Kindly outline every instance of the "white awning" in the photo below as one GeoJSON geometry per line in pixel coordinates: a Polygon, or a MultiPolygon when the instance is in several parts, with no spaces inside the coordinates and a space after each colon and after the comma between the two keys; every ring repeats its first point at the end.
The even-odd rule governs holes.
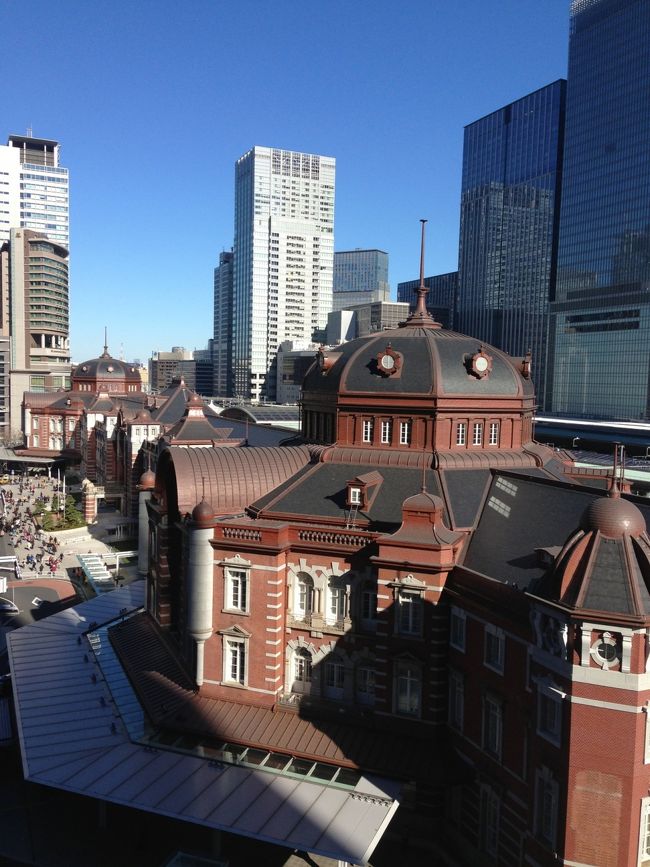
{"type": "Polygon", "coordinates": [[[99,665],[97,631],[101,626],[143,606],[144,583],[139,581],[14,631],[7,637],[24,774],[27,780],[269,842],[359,864],[366,863],[397,809],[398,782],[363,776],[353,790],[248,767],[240,767],[137,743],[134,739],[142,729],[143,715],[115,655],[108,653],[99,665]]]}

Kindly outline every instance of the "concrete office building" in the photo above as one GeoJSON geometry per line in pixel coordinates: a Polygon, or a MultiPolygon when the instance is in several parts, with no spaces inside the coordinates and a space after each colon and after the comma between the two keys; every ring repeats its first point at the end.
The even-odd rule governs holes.
{"type": "Polygon", "coordinates": [[[231,361],[232,349],[233,305],[233,251],[223,251],[219,257],[219,264],[214,270],[214,316],[213,339],[213,384],[211,393],[216,396],[231,396],[233,392],[232,379],[232,365],[231,361]]]}
{"type": "Polygon", "coordinates": [[[236,162],[233,297],[233,341],[232,350],[233,394],[254,400],[275,397],[275,383],[267,380],[279,346],[284,340],[310,340],[325,328],[328,313],[332,310],[332,277],[333,273],[335,160],[329,157],[256,146],[236,162]]]}

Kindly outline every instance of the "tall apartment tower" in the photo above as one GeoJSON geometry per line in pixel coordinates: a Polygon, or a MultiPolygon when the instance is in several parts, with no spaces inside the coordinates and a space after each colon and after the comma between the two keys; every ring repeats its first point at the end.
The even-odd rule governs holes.
{"type": "Polygon", "coordinates": [[[231,356],[232,356],[233,293],[233,260],[234,256],[232,251],[225,251],[220,253],[219,264],[214,270],[214,321],[212,350],[213,374],[213,384],[211,394],[218,396],[231,396],[233,392],[231,356]]]}
{"type": "MultiPolygon", "coordinates": [[[[18,171],[18,179],[13,181],[13,196],[19,191],[17,221],[8,228],[21,227],[30,229],[46,235],[50,240],[69,248],[69,186],[68,169],[60,166],[60,145],[56,141],[29,136],[9,135],[7,147],[0,149],[14,152],[0,156],[0,172],[5,161],[18,171]]],[[[0,238],[8,240],[8,234],[0,238]]],[[[0,231],[4,224],[0,222],[0,231]]]]}
{"type": "Polygon", "coordinates": [[[348,251],[334,252],[333,303],[333,310],[337,311],[355,305],[377,302],[388,302],[390,298],[390,287],[388,277],[389,262],[388,253],[375,249],[356,249],[348,251]]]}
{"type": "Polygon", "coordinates": [[[9,240],[0,244],[0,435],[5,441],[18,439],[22,426],[22,403],[24,391],[51,392],[69,385],[70,365],[68,303],[68,251],[66,247],[30,229],[11,228],[9,240]]]}
{"type": "Polygon", "coordinates": [[[645,0],[573,0],[571,11],[564,166],[556,292],[552,310],[554,352],[552,410],[564,414],[636,419],[650,417],[650,114],[647,109],[650,83],[650,4],[645,0]]]}
{"type": "Polygon", "coordinates": [[[465,128],[464,140],[456,327],[463,333],[471,334],[516,356],[532,352],[533,376],[539,401],[544,404],[549,303],[553,297],[559,211],[566,82],[558,80],[476,121],[465,128]]]}
{"type": "Polygon", "coordinates": [[[273,365],[279,345],[286,340],[310,340],[324,330],[332,307],[335,171],[335,160],[329,157],[256,146],[236,162],[232,366],[234,395],[255,400],[274,397],[273,365]]]}

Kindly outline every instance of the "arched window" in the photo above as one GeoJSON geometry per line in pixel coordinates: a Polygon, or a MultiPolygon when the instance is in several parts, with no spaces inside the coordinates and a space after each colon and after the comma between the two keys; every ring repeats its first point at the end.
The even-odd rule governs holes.
{"type": "Polygon", "coordinates": [[[345,603],[346,599],[345,586],[337,583],[335,578],[329,581],[327,592],[328,599],[327,604],[326,619],[327,623],[333,625],[342,624],[345,616],[345,603]]]}
{"type": "Polygon", "coordinates": [[[345,670],[342,658],[337,654],[330,654],[325,662],[324,671],[324,695],[326,698],[339,700],[343,698],[345,675],[345,670]]]}
{"type": "Polygon", "coordinates": [[[312,672],[312,657],[308,650],[304,648],[300,648],[295,651],[293,662],[293,680],[292,691],[303,694],[309,694],[311,688],[312,672]]]}
{"type": "Polygon", "coordinates": [[[312,615],[314,603],[314,583],[312,577],[303,572],[298,573],[295,588],[295,602],[294,606],[296,616],[300,618],[307,619],[312,615]]]}

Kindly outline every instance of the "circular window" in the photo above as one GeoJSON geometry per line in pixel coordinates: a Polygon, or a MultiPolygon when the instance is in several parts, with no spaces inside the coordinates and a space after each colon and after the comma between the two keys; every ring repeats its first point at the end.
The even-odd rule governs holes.
{"type": "Polygon", "coordinates": [[[605,670],[617,665],[620,661],[620,654],[619,645],[615,637],[610,632],[604,632],[592,645],[590,649],[591,655],[595,662],[605,670]]]}

